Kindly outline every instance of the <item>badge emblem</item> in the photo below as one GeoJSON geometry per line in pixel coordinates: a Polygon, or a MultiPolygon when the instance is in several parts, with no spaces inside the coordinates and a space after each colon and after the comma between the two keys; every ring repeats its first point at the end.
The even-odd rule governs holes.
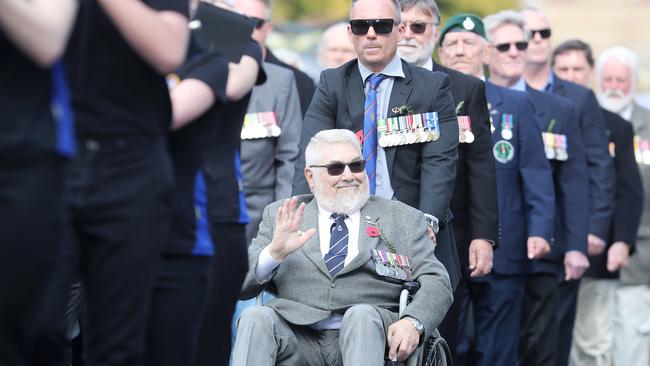
{"type": "Polygon", "coordinates": [[[462,24],[465,29],[469,31],[472,31],[475,27],[476,26],[474,22],[470,17],[466,17],[462,24]]]}
{"type": "Polygon", "coordinates": [[[507,163],[513,160],[515,151],[514,146],[508,141],[504,140],[500,140],[494,145],[493,149],[493,153],[495,160],[503,164],[507,163]]]}

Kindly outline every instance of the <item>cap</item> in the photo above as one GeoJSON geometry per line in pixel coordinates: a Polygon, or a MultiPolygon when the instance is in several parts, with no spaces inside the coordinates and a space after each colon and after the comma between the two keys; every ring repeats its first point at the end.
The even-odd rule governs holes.
{"type": "Polygon", "coordinates": [[[439,44],[441,45],[443,41],[446,34],[450,32],[457,31],[461,31],[472,32],[484,38],[486,38],[484,25],[481,19],[478,15],[470,13],[461,13],[453,16],[445,23],[441,30],[440,35],[440,39],[439,44]]]}

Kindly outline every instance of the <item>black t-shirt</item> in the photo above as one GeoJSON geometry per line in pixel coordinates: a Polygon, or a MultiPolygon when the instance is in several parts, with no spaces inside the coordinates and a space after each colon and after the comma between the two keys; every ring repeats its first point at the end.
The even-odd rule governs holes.
{"type": "MultiPolygon", "coordinates": [[[[245,201],[239,151],[240,151],[241,130],[249,102],[251,93],[236,102],[232,102],[226,105],[219,118],[220,122],[217,127],[216,138],[210,147],[206,155],[204,169],[205,179],[208,186],[208,195],[209,218],[211,222],[222,223],[234,223],[247,224],[249,219],[245,201]]],[[[257,85],[262,84],[267,79],[262,66],[262,56],[260,46],[252,40],[245,54],[257,60],[260,66],[257,85]]]]}
{"type": "MultiPolygon", "coordinates": [[[[78,135],[82,138],[87,137],[164,136],[168,131],[171,119],[171,104],[164,76],[160,74],[136,53],[127,42],[96,0],[82,0],[77,19],[66,56],[78,135]]],[[[188,16],[188,0],[143,0],[151,9],[173,11],[188,16]]]]}
{"type": "Polygon", "coordinates": [[[188,60],[175,74],[168,77],[171,81],[178,78],[178,82],[188,79],[194,79],[205,83],[212,91],[215,101],[212,107],[196,120],[173,132],[169,136],[169,149],[174,169],[176,181],[176,189],[173,202],[172,225],[171,235],[164,249],[165,253],[208,255],[212,254],[212,245],[209,240],[209,223],[207,219],[207,209],[206,186],[201,168],[203,164],[203,154],[216,137],[215,133],[219,120],[219,115],[226,102],[226,86],[228,74],[228,59],[220,55],[199,51],[195,53],[193,42],[188,60]]]}
{"type": "Polygon", "coordinates": [[[27,57],[0,31],[0,156],[31,154],[56,153],[69,156],[73,153],[72,136],[72,121],[62,65],[56,64],[52,69],[40,67],[27,57]]]}

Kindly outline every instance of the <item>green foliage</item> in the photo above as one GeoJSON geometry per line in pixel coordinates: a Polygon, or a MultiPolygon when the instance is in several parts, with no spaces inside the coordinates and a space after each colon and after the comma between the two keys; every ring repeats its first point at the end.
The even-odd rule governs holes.
{"type": "MultiPolygon", "coordinates": [[[[350,0],[273,0],[274,22],[295,21],[324,24],[330,22],[348,18],[350,0]]],[[[521,2],[518,0],[495,0],[487,1],[465,0],[437,0],[442,14],[443,21],[447,19],[449,16],[459,12],[472,12],[482,16],[505,9],[519,7],[521,2]]]]}

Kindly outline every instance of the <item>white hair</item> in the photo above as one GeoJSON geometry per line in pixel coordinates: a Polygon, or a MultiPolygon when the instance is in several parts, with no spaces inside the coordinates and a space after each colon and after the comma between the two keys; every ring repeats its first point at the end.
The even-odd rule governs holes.
{"type": "Polygon", "coordinates": [[[513,25],[519,27],[523,31],[526,42],[530,39],[530,32],[526,27],[524,19],[520,13],[512,10],[505,10],[498,13],[488,16],[483,19],[487,40],[491,42],[491,34],[498,28],[505,25],[513,25]]]}
{"type": "Polygon", "coordinates": [[[595,65],[596,74],[598,82],[600,83],[602,68],[606,62],[612,59],[620,62],[629,68],[631,77],[632,85],[636,85],[636,77],[638,69],[638,55],[632,50],[628,48],[620,46],[615,46],[604,51],[598,58],[595,65]]]}
{"type": "Polygon", "coordinates": [[[305,150],[305,166],[309,167],[310,165],[321,164],[323,158],[321,152],[321,147],[327,145],[334,143],[346,143],[352,146],[361,153],[361,148],[359,139],[352,131],[345,129],[331,129],[321,131],[312,137],[305,150]]]}

